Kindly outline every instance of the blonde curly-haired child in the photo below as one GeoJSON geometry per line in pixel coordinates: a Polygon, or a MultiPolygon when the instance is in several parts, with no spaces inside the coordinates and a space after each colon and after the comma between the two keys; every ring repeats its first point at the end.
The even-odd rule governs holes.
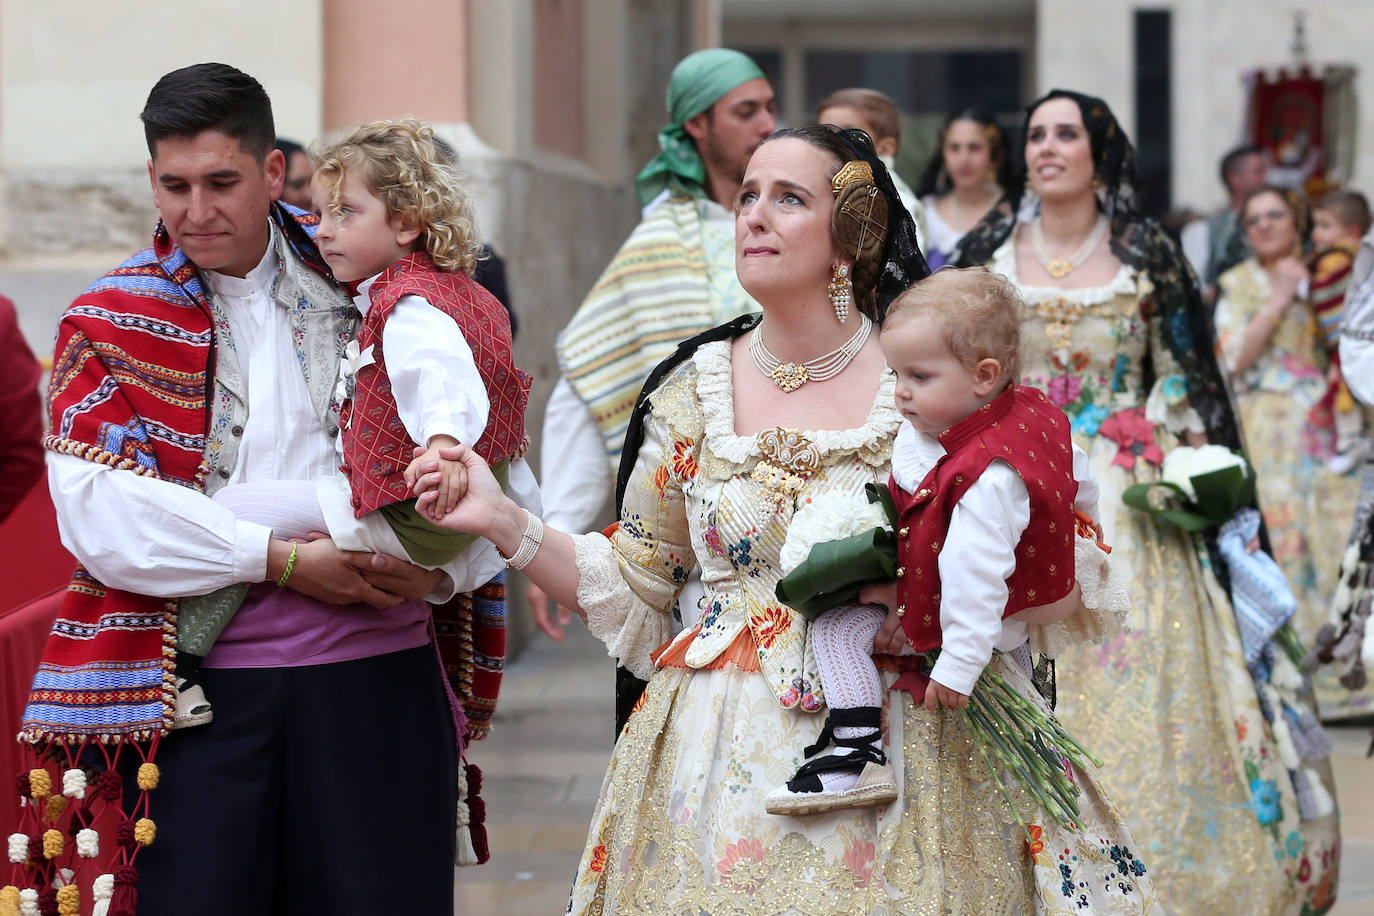
{"type": "MultiPolygon", "coordinates": [[[[471,203],[462,188],[452,155],[421,120],[405,118],[364,123],[339,141],[312,146],[312,204],[319,217],[314,240],[335,279],[349,289],[362,316],[357,335],[346,347],[334,396],[340,407],[339,474],[325,474],[317,481],[280,481],[224,486],[212,497],[246,520],[270,526],[275,537],[305,539],[313,532],[328,533],[341,548],[399,555],[428,568],[445,567],[461,591],[478,587],[505,565],[491,544],[431,524],[454,506],[467,488],[463,464],[442,458],[438,449],[464,443],[483,455],[518,501],[538,510],[537,486],[522,457],[526,444],[523,416],[531,378],[513,364],[509,318],[503,306],[470,277],[480,252],[471,203]],[[413,487],[422,473],[439,474],[439,500],[431,510],[416,509],[413,487]]],[[[214,715],[199,683],[200,664],[243,600],[247,586],[234,586],[180,603],[175,728],[203,724],[214,715]]],[[[289,562],[278,586],[291,577],[293,562],[289,562]]]]}

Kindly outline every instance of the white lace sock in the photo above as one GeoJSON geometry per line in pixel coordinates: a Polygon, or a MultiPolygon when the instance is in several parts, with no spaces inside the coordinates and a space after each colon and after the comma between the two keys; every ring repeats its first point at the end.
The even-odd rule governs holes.
{"type": "Polygon", "coordinates": [[[316,494],[316,484],[312,481],[293,481],[283,480],[233,484],[222,487],[212,496],[213,500],[233,512],[237,518],[271,527],[277,538],[305,538],[311,531],[327,532],[328,528],[316,494]]]}
{"type": "MultiPolygon", "coordinates": [[[[881,707],[883,700],[881,679],[872,659],[873,640],[886,616],[886,611],[871,605],[856,605],[834,609],[823,614],[813,623],[812,642],[827,704],[832,710],[860,707],[881,707]]],[[[840,771],[819,774],[826,792],[844,791],[857,783],[859,773],[840,771]]],[[[869,733],[870,729],[848,726],[834,728],[836,738],[857,738],[869,733]]],[[[836,746],[826,752],[845,757],[855,751],[850,748],[836,746]]],[[[875,748],[882,750],[880,735],[872,743],[875,748]]]]}

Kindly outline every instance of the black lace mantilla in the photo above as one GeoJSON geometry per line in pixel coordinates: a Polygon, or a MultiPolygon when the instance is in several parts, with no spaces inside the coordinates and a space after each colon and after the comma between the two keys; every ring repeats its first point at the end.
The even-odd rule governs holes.
{"type": "MultiPolygon", "coordinates": [[[[1023,131],[1028,129],[1030,116],[1042,103],[1062,97],[1077,103],[1090,138],[1096,174],[1104,186],[1099,196],[1101,208],[1111,222],[1111,250],[1123,263],[1146,274],[1154,285],[1153,304],[1161,319],[1164,339],[1185,377],[1190,403],[1202,420],[1209,441],[1235,449],[1243,448],[1239,426],[1216,355],[1216,343],[1210,316],[1201,299],[1196,279],[1176,239],[1161,223],[1140,213],[1137,204],[1140,179],[1134,148],[1104,100],[1058,88],[1027,107],[1023,131]]],[[[1013,232],[1026,192],[1026,175],[1023,169],[997,206],[963,238],[957,256],[957,266],[985,265],[1013,232]]],[[[1147,366],[1146,391],[1155,381],[1147,366]]]]}

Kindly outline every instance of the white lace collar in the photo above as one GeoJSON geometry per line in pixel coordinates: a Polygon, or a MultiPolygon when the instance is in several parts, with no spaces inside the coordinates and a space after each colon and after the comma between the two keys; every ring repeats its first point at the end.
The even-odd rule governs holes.
{"type": "Polygon", "coordinates": [[[1015,249],[1016,232],[1014,230],[994,253],[988,266],[990,270],[1007,278],[1021,293],[1023,297],[1030,302],[1053,298],[1069,300],[1084,305],[1097,305],[1110,301],[1120,294],[1135,294],[1139,291],[1137,282],[1138,274],[1133,268],[1123,263],[1114,278],[1104,286],[1065,289],[1057,287],[1031,286],[1022,283],[1017,275],[1015,249]]]}
{"type": "MultiPolygon", "coordinates": [[[[756,434],[744,436],[735,433],[731,355],[732,341],[727,339],[704,344],[696,350],[692,360],[698,374],[696,388],[701,407],[705,432],[705,446],[720,460],[739,464],[758,454],[756,434]]],[[[801,430],[823,454],[832,451],[854,451],[879,448],[884,439],[892,438],[902,418],[894,406],[895,374],[885,367],[873,405],[864,424],[856,428],[840,430],[801,430]]]]}

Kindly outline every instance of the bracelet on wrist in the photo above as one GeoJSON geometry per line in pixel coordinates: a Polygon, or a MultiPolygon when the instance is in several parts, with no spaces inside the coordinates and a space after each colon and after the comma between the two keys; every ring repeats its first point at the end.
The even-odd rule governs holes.
{"type": "Polygon", "coordinates": [[[544,527],[541,519],[533,513],[526,510],[527,522],[517,551],[511,556],[507,557],[498,549],[507,568],[518,571],[526,567],[533,560],[541,545],[544,531],[544,527]]]}
{"type": "Polygon", "coordinates": [[[297,542],[291,541],[291,550],[289,555],[283,572],[277,581],[278,587],[283,587],[286,583],[293,571],[298,554],[298,547],[297,542]]]}

